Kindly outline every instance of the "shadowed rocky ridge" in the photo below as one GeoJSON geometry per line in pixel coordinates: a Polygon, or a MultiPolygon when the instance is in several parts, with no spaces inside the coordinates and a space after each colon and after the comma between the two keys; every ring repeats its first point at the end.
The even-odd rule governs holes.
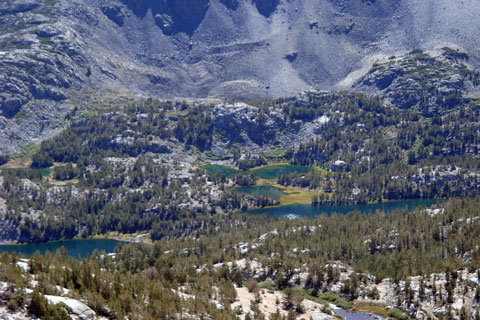
{"type": "Polygon", "coordinates": [[[148,13],[154,17],[156,25],[161,28],[164,34],[169,35],[175,33],[184,32],[189,35],[193,34],[205,17],[205,15],[209,7],[209,0],[163,0],[159,1],[151,0],[125,0],[121,1],[127,6],[127,8],[140,18],[144,19],[148,13]]]}

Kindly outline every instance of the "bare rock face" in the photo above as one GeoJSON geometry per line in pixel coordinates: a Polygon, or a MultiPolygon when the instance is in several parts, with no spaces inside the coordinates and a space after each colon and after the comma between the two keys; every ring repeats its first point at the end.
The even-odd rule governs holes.
{"type": "Polygon", "coordinates": [[[12,28],[11,33],[20,33],[19,37],[7,37],[3,40],[7,51],[0,52],[0,109],[6,118],[16,116],[21,107],[33,99],[46,99],[56,101],[61,101],[67,98],[66,90],[77,84],[81,84],[84,80],[87,61],[76,38],[76,31],[61,24],[42,24],[29,26],[27,22],[34,14],[29,12],[23,12],[21,18],[17,15],[1,18],[1,22],[8,24],[9,20],[16,19],[22,29],[12,28]]]}
{"type": "Polygon", "coordinates": [[[20,146],[51,135],[55,131],[54,122],[61,121],[71,108],[67,99],[71,97],[71,93],[85,86],[89,69],[88,59],[85,54],[81,32],[56,18],[54,6],[48,4],[41,1],[10,0],[0,4],[0,147],[0,153],[16,151],[20,146]]]}
{"type": "MultiPolygon", "coordinates": [[[[83,77],[81,68],[74,60],[75,53],[72,49],[71,56],[61,54],[47,51],[39,46],[37,49],[29,49],[27,54],[24,49],[19,49],[13,50],[3,55],[0,61],[0,110],[3,116],[9,118],[15,116],[24,105],[33,99],[47,99],[55,101],[65,100],[67,97],[63,90],[70,88],[75,82],[80,83],[83,77]]],[[[39,31],[40,34],[47,34],[43,31],[39,31]]]]}

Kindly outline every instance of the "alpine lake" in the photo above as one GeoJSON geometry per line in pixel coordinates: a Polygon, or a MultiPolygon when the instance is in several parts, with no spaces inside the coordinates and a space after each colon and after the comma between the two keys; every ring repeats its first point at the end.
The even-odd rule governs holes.
{"type": "Polygon", "coordinates": [[[96,250],[99,252],[105,251],[105,253],[113,253],[116,246],[122,242],[112,239],[72,239],[74,240],[54,241],[44,243],[24,244],[0,245],[0,252],[15,252],[18,254],[25,256],[32,256],[37,251],[43,255],[48,251],[54,253],[59,249],[63,247],[65,248],[68,255],[75,258],[79,257],[84,258],[91,254],[96,250]]]}
{"type": "MultiPolygon", "coordinates": [[[[314,217],[321,214],[346,214],[354,211],[358,211],[364,214],[371,214],[377,211],[390,212],[397,210],[405,210],[412,211],[419,207],[429,207],[435,204],[441,203],[442,200],[430,199],[411,199],[407,200],[403,200],[361,205],[323,206],[313,206],[309,204],[291,204],[246,211],[250,214],[262,214],[266,213],[273,217],[279,217],[292,219],[302,217],[314,217]]],[[[31,256],[37,251],[43,255],[48,251],[54,253],[59,249],[64,247],[68,255],[75,258],[84,258],[91,254],[95,251],[109,253],[113,253],[116,246],[120,244],[120,241],[111,239],[72,239],[74,240],[55,241],[43,243],[25,244],[0,245],[0,252],[15,252],[24,256],[31,256]]],[[[315,169],[308,167],[296,166],[285,164],[278,164],[252,169],[246,172],[255,172],[259,178],[267,180],[278,179],[279,176],[290,173],[305,174],[315,169]]],[[[243,188],[237,187],[237,191],[241,193],[263,195],[269,195],[278,199],[285,194],[283,190],[277,187],[270,185],[262,185],[243,188]]],[[[207,164],[202,167],[210,174],[219,173],[228,176],[233,176],[239,172],[237,169],[223,165],[207,164]]]]}
{"type": "MultiPolygon", "coordinates": [[[[302,217],[313,217],[320,214],[331,214],[335,213],[344,214],[355,211],[367,214],[375,213],[377,210],[387,212],[391,212],[395,210],[407,210],[411,211],[419,207],[430,207],[431,205],[439,203],[439,200],[431,199],[412,199],[408,200],[394,201],[381,203],[361,205],[331,206],[317,206],[297,204],[275,207],[252,210],[247,211],[250,214],[260,214],[267,213],[273,217],[295,218],[302,217]]],[[[91,254],[96,250],[100,252],[113,253],[116,246],[120,244],[120,241],[111,239],[72,239],[74,240],[56,241],[43,243],[27,244],[0,245],[0,252],[16,252],[24,256],[31,256],[38,250],[42,255],[49,251],[53,253],[64,246],[69,256],[83,258],[91,254]]]]}
{"type": "Polygon", "coordinates": [[[396,210],[405,210],[412,211],[419,207],[429,207],[435,204],[441,203],[441,200],[433,199],[408,199],[406,200],[401,200],[370,204],[354,205],[328,206],[316,206],[300,204],[295,204],[283,206],[250,210],[247,212],[251,214],[260,214],[267,213],[273,217],[284,217],[288,218],[307,217],[314,217],[321,214],[325,214],[330,215],[335,213],[342,214],[346,214],[351,212],[358,211],[364,214],[371,214],[377,211],[387,212],[392,212],[396,210]]]}

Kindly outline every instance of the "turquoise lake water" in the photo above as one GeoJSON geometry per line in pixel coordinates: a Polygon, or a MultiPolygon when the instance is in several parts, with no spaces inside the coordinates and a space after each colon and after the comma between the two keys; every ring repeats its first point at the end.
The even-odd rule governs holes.
{"type": "MultiPolygon", "coordinates": [[[[297,204],[272,208],[251,210],[247,213],[256,214],[268,213],[272,216],[281,217],[289,216],[294,217],[313,217],[320,214],[325,214],[340,213],[345,214],[357,210],[366,214],[373,213],[378,210],[386,212],[391,212],[395,210],[408,210],[412,211],[418,207],[429,207],[434,204],[443,202],[442,200],[430,199],[414,199],[410,200],[405,200],[363,205],[333,206],[321,206],[301,205],[297,204]]],[[[103,250],[107,253],[113,253],[114,249],[120,242],[116,240],[106,239],[87,239],[83,240],[75,240],[59,241],[35,244],[19,245],[0,245],[0,251],[14,252],[27,256],[33,255],[37,250],[43,255],[47,250],[53,253],[62,246],[66,248],[68,254],[73,257],[85,257],[90,254],[95,250],[101,251],[103,250]]]]}
{"type": "Polygon", "coordinates": [[[14,251],[25,256],[31,256],[37,251],[44,255],[47,250],[55,254],[55,251],[63,246],[69,255],[75,258],[79,256],[83,258],[90,254],[95,250],[101,251],[103,250],[107,253],[113,253],[114,249],[120,242],[116,240],[106,239],[86,239],[84,240],[68,240],[34,244],[16,245],[0,245],[0,252],[6,251],[10,253],[14,251]]]}
{"type": "Polygon", "coordinates": [[[404,200],[362,205],[329,206],[316,206],[296,204],[285,206],[270,208],[251,210],[247,212],[251,214],[257,214],[268,213],[272,216],[279,217],[293,216],[306,217],[313,217],[320,214],[328,214],[337,213],[346,214],[357,210],[363,213],[368,214],[373,213],[378,210],[386,212],[391,212],[397,210],[407,210],[411,211],[419,207],[429,207],[434,204],[442,202],[441,200],[433,199],[412,199],[408,200],[404,200]]]}

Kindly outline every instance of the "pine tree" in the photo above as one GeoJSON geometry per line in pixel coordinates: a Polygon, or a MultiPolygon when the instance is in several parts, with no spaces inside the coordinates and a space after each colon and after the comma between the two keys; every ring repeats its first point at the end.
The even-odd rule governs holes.
{"type": "Polygon", "coordinates": [[[47,310],[46,301],[45,299],[41,297],[37,288],[35,288],[33,293],[32,296],[28,309],[30,313],[40,318],[46,315],[47,310]]]}
{"type": "Polygon", "coordinates": [[[268,319],[273,320],[282,320],[282,317],[279,309],[277,308],[275,313],[271,314],[270,318],[268,319]]]}
{"type": "Polygon", "coordinates": [[[290,310],[287,315],[287,318],[285,319],[290,320],[296,320],[297,316],[295,312],[292,310],[290,310]]]}
{"type": "Polygon", "coordinates": [[[235,283],[238,287],[242,287],[242,283],[243,277],[242,273],[238,270],[236,270],[233,275],[233,279],[235,283]]]}
{"type": "Polygon", "coordinates": [[[460,311],[460,320],[468,320],[469,318],[469,317],[466,310],[464,306],[463,305],[460,311]]]}
{"type": "Polygon", "coordinates": [[[419,293],[419,297],[420,301],[423,301],[425,297],[425,285],[423,279],[420,280],[419,293]]]}

